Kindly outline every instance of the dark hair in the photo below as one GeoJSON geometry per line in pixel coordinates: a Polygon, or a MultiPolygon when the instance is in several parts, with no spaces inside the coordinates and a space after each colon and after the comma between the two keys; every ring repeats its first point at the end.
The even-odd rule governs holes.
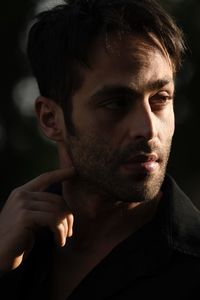
{"type": "Polygon", "coordinates": [[[39,14],[29,33],[28,46],[28,54],[32,69],[38,83],[41,95],[48,97],[61,104],[65,103],[71,96],[81,83],[79,71],[79,65],[88,66],[88,53],[97,37],[101,35],[106,36],[115,32],[121,35],[129,33],[147,35],[152,34],[158,39],[162,46],[168,53],[176,70],[180,67],[181,61],[181,55],[184,50],[184,44],[181,30],[176,25],[172,19],[160,6],[156,1],[152,0],[69,0],[64,4],[39,14]]]}

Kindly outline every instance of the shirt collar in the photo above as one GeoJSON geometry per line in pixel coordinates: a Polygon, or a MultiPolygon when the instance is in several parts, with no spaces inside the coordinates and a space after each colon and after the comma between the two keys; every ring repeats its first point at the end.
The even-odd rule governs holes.
{"type": "Polygon", "coordinates": [[[185,194],[179,187],[171,176],[167,175],[163,184],[162,189],[164,195],[158,212],[157,217],[162,227],[162,231],[166,238],[168,242],[169,247],[175,250],[192,255],[200,257],[200,215],[199,211],[185,194]]]}

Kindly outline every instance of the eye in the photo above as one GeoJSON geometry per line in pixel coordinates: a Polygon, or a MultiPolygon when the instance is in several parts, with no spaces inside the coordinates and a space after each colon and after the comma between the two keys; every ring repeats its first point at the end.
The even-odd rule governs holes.
{"type": "Polygon", "coordinates": [[[122,108],[123,108],[123,106],[122,101],[118,101],[114,100],[112,101],[110,101],[104,104],[104,107],[112,110],[118,110],[122,108]]]}
{"type": "Polygon", "coordinates": [[[128,109],[130,105],[130,101],[127,101],[129,100],[122,98],[124,99],[118,98],[120,99],[114,98],[112,99],[106,100],[103,104],[102,102],[102,106],[107,109],[114,111],[124,111],[128,109]]]}
{"type": "Polygon", "coordinates": [[[173,102],[173,95],[172,95],[167,92],[160,92],[156,94],[151,97],[150,102],[152,106],[159,109],[160,108],[162,108],[169,104],[172,100],[173,102]]]}

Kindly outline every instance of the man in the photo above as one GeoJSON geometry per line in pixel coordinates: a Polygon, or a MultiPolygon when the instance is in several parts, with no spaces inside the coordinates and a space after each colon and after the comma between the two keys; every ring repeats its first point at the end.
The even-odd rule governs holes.
{"type": "Polygon", "coordinates": [[[150,297],[157,299],[167,299],[171,296],[177,299],[193,299],[199,285],[200,265],[200,214],[170,176],[166,175],[166,168],[174,131],[174,112],[173,107],[175,75],[180,65],[184,45],[181,32],[164,10],[154,0],[74,0],[39,15],[29,34],[28,51],[29,58],[42,95],[36,101],[36,111],[41,128],[46,136],[57,143],[60,163],[59,169],[42,175],[12,192],[0,215],[0,249],[1,291],[6,291],[5,299],[136,299],[150,297]]]}

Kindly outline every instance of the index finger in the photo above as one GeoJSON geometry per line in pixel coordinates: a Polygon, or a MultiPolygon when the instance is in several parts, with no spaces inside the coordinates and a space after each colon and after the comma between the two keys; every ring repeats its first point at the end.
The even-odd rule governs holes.
{"type": "Polygon", "coordinates": [[[52,171],[44,173],[39,176],[28,182],[22,186],[20,187],[22,188],[32,192],[40,191],[44,191],[46,189],[51,185],[60,182],[62,182],[71,178],[75,175],[75,171],[74,167],[69,167],[71,168],[65,168],[52,171]]]}

